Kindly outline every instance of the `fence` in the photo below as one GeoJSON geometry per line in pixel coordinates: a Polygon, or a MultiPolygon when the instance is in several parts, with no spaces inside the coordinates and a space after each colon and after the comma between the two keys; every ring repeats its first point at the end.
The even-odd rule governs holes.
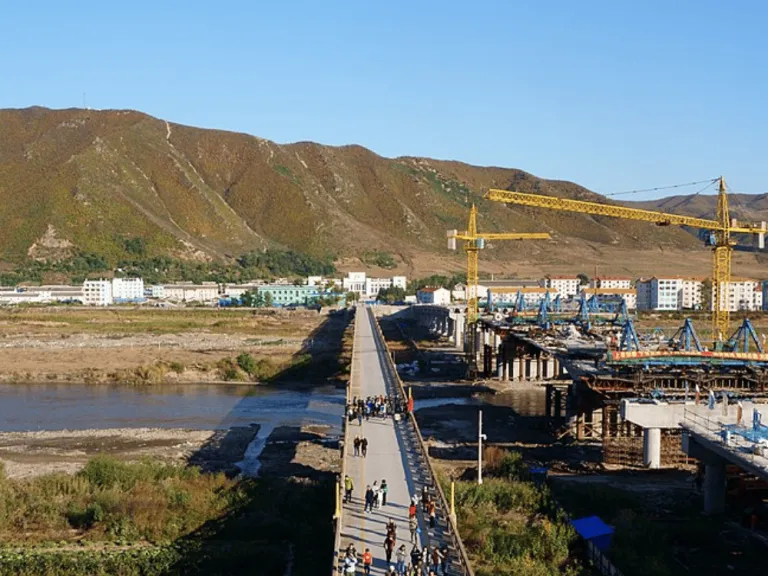
{"type": "MultiPolygon", "coordinates": [[[[342,452],[339,480],[335,484],[336,495],[336,507],[334,515],[334,551],[332,559],[332,564],[331,575],[334,576],[338,574],[338,570],[341,541],[341,535],[343,508],[342,500],[343,488],[343,484],[346,473],[346,458],[342,452]]],[[[353,379],[357,371],[355,356],[355,347],[357,331],[357,312],[355,311],[355,317],[353,321],[353,348],[350,363],[350,376],[346,388],[344,413],[342,416],[342,432],[341,436],[343,444],[343,449],[345,452],[349,445],[348,438],[348,421],[346,409],[350,402],[351,390],[353,379]]]]}
{"type": "Polygon", "coordinates": [[[604,576],[623,576],[622,574],[602,552],[595,544],[587,540],[586,544],[587,548],[587,556],[591,563],[594,569],[604,576]]]}
{"type": "MultiPolygon", "coordinates": [[[[721,408],[718,404],[715,410],[708,411],[706,415],[699,414],[693,410],[685,409],[681,424],[683,428],[706,439],[710,442],[718,444],[739,458],[748,462],[757,468],[768,471],[768,435],[763,432],[754,431],[751,427],[744,426],[740,421],[735,425],[733,416],[719,415],[715,412],[721,408]]],[[[765,431],[765,426],[762,425],[758,427],[765,431]]],[[[751,419],[743,418],[748,422],[752,422],[751,419]]]]}
{"type": "MultiPolygon", "coordinates": [[[[450,513],[450,507],[444,493],[430,459],[427,447],[422,436],[414,414],[409,411],[407,416],[415,432],[418,447],[427,466],[427,470],[430,481],[434,487],[438,498],[437,505],[447,520],[447,533],[454,548],[457,552],[459,567],[465,576],[474,576],[467,553],[459,534],[456,524],[450,513]]],[[[369,318],[374,326],[377,339],[386,353],[385,372],[388,378],[395,384],[403,402],[407,404],[407,397],[403,383],[398,374],[385,338],[372,310],[368,309],[369,318]]]]}

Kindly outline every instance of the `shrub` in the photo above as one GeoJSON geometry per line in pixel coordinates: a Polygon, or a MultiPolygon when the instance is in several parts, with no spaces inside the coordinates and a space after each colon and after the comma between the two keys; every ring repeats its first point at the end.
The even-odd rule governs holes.
{"type": "Polygon", "coordinates": [[[243,371],[252,376],[255,374],[257,368],[255,359],[248,353],[243,352],[238,356],[236,360],[237,364],[243,371]]]}
{"type": "Polygon", "coordinates": [[[182,363],[175,361],[174,361],[170,363],[169,367],[171,371],[177,374],[181,374],[185,371],[185,367],[182,363]]]}

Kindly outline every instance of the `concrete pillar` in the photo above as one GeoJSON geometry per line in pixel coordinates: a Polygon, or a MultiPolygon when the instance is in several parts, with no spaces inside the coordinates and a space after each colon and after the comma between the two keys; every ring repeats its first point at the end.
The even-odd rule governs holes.
{"type": "Polygon", "coordinates": [[[541,379],[542,371],[542,364],[541,355],[538,353],[534,355],[532,362],[532,370],[533,372],[531,380],[537,380],[541,379]]]}
{"type": "Polygon", "coordinates": [[[506,382],[510,380],[512,370],[511,369],[511,363],[514,357],[512,347],[508,343],[504,342],[502,344],[502,380],[506,382]]]}
{"type": "Polygon", "coordinates": [[[545,386],[545,413],[546,417],[551,418],[553,415],[553,386],[549,384],[545,386]]]}
{"type": "Polygon", "coordinates": [[[526,377],[526,357],[522,354],[520,354],[516,357],[518,366],[518,375],[517,380],[524,380],[526,377]]]}
{"type": "Polygon", "coordinates": [[[554,391],[554,414],[553,414],[555,418],[560,418],[562,415],[561,407],[562,403],[562,390],[559,388],[555,388],[554,391]]]}
{"type": "Polygon", "coordinates": [[[645,467],[652,469],[660,469],[661,444],[661,430],[658,428],[643,428],[643,462],[645,467]]]}
{"type": "Polygon", "coordinates": [[[720,461],[716,463],[709,463],[705,464],[704,490],[704,513],[710,515],[716,515],[724,512],[725,504],[726,472],[725,461],[720,461]]]}
{"type": "Polygon", "coordinates": [[[523,379],[524,359],[521,357],[514,356],[508,361],[511,365],[511,379],[514,381],[518,381],[523,379]]]}

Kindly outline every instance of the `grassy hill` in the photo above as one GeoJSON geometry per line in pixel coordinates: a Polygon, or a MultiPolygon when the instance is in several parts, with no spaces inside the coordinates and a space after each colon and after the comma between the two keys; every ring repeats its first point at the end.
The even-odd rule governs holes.
{"type": "MultiPolygon", "coordinates": [[[[541,179],[517,169],[472,166],[457,162],[408,157],[387,159],[359,146],[332,147],[306,142],[283,145],[245,134],[195,128],[169,123],[135,111],[51,110],[38,107],[20,110],[0,110],[0,260],[57,259],[79,252],[95,253],[111,262],[135,254],[135,238],[143,238],[142,249],[147,256],[166,255],[197,260],[234,258],[245,252],[270,247],[290,248],[318,256],[334,256],[340,269],[373,268],[387,258],[371,258],[371,254],[392,254],[396,271],[419,275],[463,269],[462,253],[449,253],[445,246],[445,229],[464,229],[470,201],[479,204],[481,231],[546,231],[554,235],[552,242],[492,243],[483,254],[481,270],[498,273],[590,272],[598,264],[601,272],[644,274],[669,266],[698,274],[708,270],[709,254],[692,235],[675,228],[659,229],[641,223],[509,207],[481,200],[489,186],[602,201],[606,200],[573,183],[541,179]]],[[[765,267],[758,255],[743,255],[736,266],[765,267]]]]}

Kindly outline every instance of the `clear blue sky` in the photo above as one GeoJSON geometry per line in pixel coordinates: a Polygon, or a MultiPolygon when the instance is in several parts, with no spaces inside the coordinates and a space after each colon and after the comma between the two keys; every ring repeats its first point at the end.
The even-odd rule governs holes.
{"type": "Polygon", "coordinates": [[[280,142],[310,140],[330,144],[360,143],[385,156],[416,155],[519,168],[543,177],[573,180],[601,193],[699,180],[725,174],[733,191],[768,192],[768,37],[765,33],[768,4],[756,1],[693,0],[626,2],[613,0],[516,2],[512,1],[296,0],[235,2],[135,0],[124,2],[5,1],[0,19],[0,107],[48,106],[53,108],[82,106],[84,91],[89,107],[137,109],[174,122],[246,132],[280,142]]]}

